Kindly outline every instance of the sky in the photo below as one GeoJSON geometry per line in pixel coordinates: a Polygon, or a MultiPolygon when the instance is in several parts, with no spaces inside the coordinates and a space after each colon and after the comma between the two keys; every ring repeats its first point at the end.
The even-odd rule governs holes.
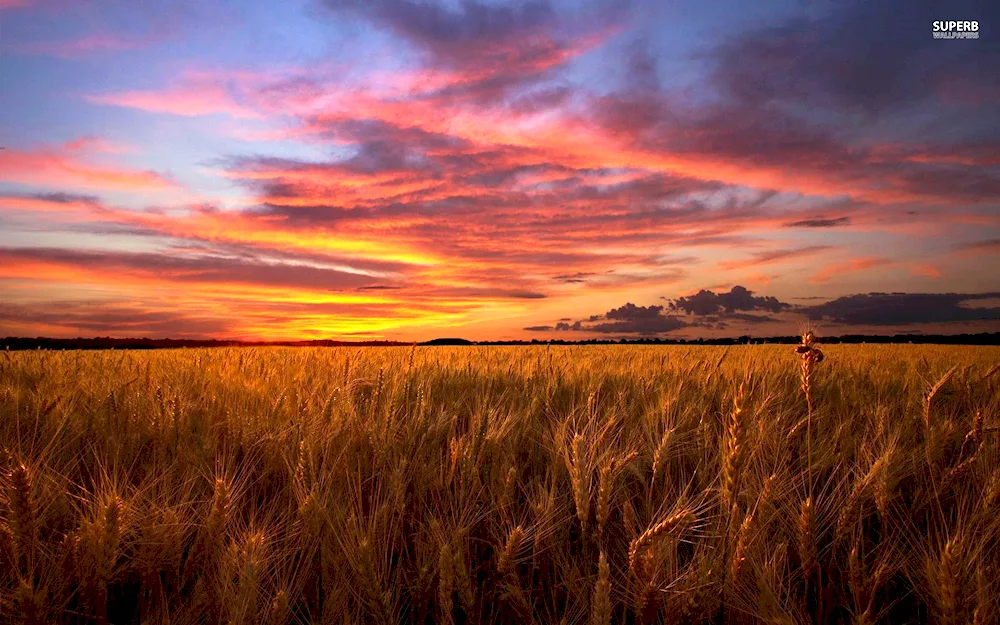
{"type": "Polygon", "coordinates": [[[477,340],[788,335],[812,326],[822,334],[1000,332],[1000,4],[985,1],[661,0],[287,0],[0,0],[0,336],[419,340],[451,335],[477,340]],[[933,20],[976,20],[978,39],[935,39],[933,20]]]}

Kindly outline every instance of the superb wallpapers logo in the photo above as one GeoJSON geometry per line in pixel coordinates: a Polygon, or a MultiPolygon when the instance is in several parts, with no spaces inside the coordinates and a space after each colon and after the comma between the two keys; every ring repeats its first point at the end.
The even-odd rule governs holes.
{"type": "Polygon", "coordinates": [[[979,39],[979,21],[956,21],[933,21],[933,37],[936,39],[979,39]]]}

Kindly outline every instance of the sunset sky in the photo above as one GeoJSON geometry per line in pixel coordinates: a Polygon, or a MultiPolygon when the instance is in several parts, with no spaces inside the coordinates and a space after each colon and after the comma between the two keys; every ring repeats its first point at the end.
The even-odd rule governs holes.
{"type": "Polygon", "coordinates": [[[587,1],[407,0],[0,0],[0,324],[0,335],[284,339],[525,339],[774,335],[794,333],[810,322],[823,334],[1000,331],[1000,4],[993,2],[746,0],[587,1]],[[934,40],[933,20],[979,20],[979,40],[934,40]]]}

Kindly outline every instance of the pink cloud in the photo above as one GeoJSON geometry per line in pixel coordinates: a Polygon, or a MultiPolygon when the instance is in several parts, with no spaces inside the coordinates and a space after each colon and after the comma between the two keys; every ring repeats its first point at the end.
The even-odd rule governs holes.
{"type": "Polygon", "coordinates": [[[14,51],[26,54],[49,56],[70,59],[78,58],[92,54],[110,52],[116,52],[141,48],[151,43],[154,39],[139,37],[125,37],[112,33],[95,33],[74,39],[63,41],[37,42],[13,46],[14,51]]]}
{"type": "Polygon", "coordinates": [[[137,151],[134,147],[129,145],[110,141],[100,137],[90,136],[87,136],[66,142],[63,146],[66,150],[77,152],[91,152],[115,154],[125,154],[136,153],[137,151]]]}
{"type": "Polygon", "coordinates": [[[832,278],[842,274],[862,272],[875,267],[891,264],[888,259],[873,257],[854,258],[846,262],[830,264],[823,267],[813,276],[808,281],[815,284],[828,282],[832,278]]]}
{"type": "Polygon", "coordinates": [[[9,149],[0,151],[0,181],[60,188],[68,187],[102,191],[137,191],[158,192],[179,189],[178,185],[167,177],[154,171],[115,167],[88,163],[76,152],[64,148],[60,150],[44,149],[22,151],[9,149]]]}
{"type": "Polygon", "coordinates": [[[182,116],[194,116],[222,114],[241,119],[258,119],[263,116],[253,109],[238,102],[229,91],[217,84],[194,84],[168,88],[163,90],[131,91],[86,96],[87,100],[93,103],[132,108],[155,113],[163,113],[182,116]]]}

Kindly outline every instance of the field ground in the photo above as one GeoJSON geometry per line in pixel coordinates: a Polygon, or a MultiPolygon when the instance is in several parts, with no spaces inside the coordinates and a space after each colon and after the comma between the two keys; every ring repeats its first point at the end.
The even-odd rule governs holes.
{"type": "Polygon", "coordinates": [[[0,618],[29,623],[596,623],[997,623],[1000,552],[1000,347],[831,346],[822,361],[804,360],[789,346],[683,347],[644,346],[186,349],[145,352],[4,352],[0,359],[0,618]]]}

